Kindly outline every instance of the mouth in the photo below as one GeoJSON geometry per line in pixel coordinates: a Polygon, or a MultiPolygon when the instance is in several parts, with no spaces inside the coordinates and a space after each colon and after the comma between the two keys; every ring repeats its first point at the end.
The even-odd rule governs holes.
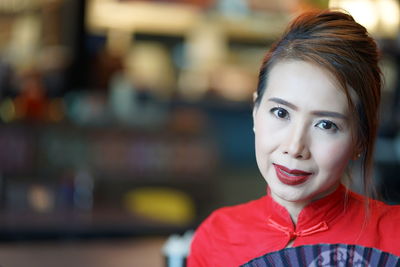
{"type": "Polygon", "coordinates": [[[287,185],[298,185],[304,183],[309,179],[312,174],[312,173],[299,170],[296,169],[292,170],[285,167],[281,165],[275,164],[273,164],[274,167],[278,178],[281,182],[287,185]]]}

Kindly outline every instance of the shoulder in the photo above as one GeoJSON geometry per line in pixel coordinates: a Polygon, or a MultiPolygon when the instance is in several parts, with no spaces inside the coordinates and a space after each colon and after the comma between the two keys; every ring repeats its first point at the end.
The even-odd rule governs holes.
{"type": "Polygon", "coordinates": [[[379,215],[384,217],[399,218],[400,216],[400,205],[390,205],[384,202],[379,200],[369,199],[369,207],[374,214],[379,215]]]}
{"type": "Polygon", "coordinates": [[[232,206],[223,207],[216,210],[204,221],[200,227],[205,227],[209,228],[218,227],[221,223],[226,227],[227,225],[232,226],[238,225],[245,224],[250,221],[254,222],[262,218],[264,214],[266,197],[264,197],[254,200],[241,204],[232,206]]]}
{"type": "Polygon", "coordinates": [[[390,205],[380,200],[370,199],[372,198],[366,198],[366,197],[352,191],[348,191],[352,202],[359,206],[367,204],[368,207],[370,211],[376,215],[378,214],[381,215],[387,215],[400,216],[400,205],[390,205]]]}
{"type": "Polygon", "coordinates": [[[221,256],[217,255],[211,256],[215,253],[225,253],[224,251],[232,245],[244,240],[243,235],[248,235],[248,227],[249,223],[253,224],[262,219],[262,215],[263,211],[262,207],[265,202],[265,197],[238,205],[219,208],[210,214],[201,224],[196,231],[192,242],[188,261],[190,262],[189,266],[201,266],[214,265],[207,261],[221,256]],[[205,264],[192,264],[195,262],[205,264]]]}
{"type": "Polygon", "coordinates": [[[386,224],[391,223],[392,223],[397,226],[399,219],[400,221],[400,205],[390,205],[378,200],[371,200],[370,202],[370,206],[373,213],[373,214],[378,215],[381,221],[386,224]]]}
{"type": "Polygon", "coordinates": [[[265,202],[265,197],[261,197],[261,198],[237,205],[224,207],[218,209],[211,213],[200,225],[195,232],[192,244],[191,253],[196,254],[196,251],[203,251],[214,248],[217,249],[225,244],[234,243],[238,240],[243,240],[243,235],[247,234],[248,230],[248,226],[250,222],[253,224],[263,219],[263,206],[265,202]]]}
{"type": "Polygon", "coordinates": [[[378,224],[378,227],[386,228],[386,230],[390,230],[388,229],[396,226],[400,220],[400,205],[390,205],[379,200],[369,199],[354,192],[350,192],[352,200],[359,208],[368,207],[367,214],[370,220],[378,224]],[[365,205],[367,202],[367,206],[365,205]]]}
{"type": "Polygon", "coordinates": [[[400,248],[396,241],[400,239],[400,231],[398,231],[398,223],[400,220],[400,205],[389,205],[381,201],[367,198],[354,192],[348,191],[347,197],[350,204],[346,211],[348,216],[343,216],[342,220],[347,222],[346,229],[352,229],[351,231],[355,232],[359,229],[361,229],[360,236],[353,242],[368,247],[373,247],[396,255],[400,255],[400,248]]]}
{"type": "Polygon", "coordinates": [[[372,222],[372,226],[375,226],[371,230],[375,239],[379,239],[379,249],[400,256],[400,248],[397,241],[400,239],[400,231],[398,230],[398,226],[400,219],[400,205],[389,205],[380,201],[372,200],[370,204],[371,208],[371,212],[370,221],[372,222]]]}
{"type": "Polygon", "coordinates": [[[203,230],[210,231],[222,231],[228,227],[241,227],[239,226],[245,224],[249,221],[254,221],[258,219],[258,218],[262,218],[263,208],[265,204],[265,197],[261,197],[260,199],[254,200],[241,204],[232,206],[228,206],[220,208],[212,212],[203,222],[199,227],[197,231],[203,230]]]}

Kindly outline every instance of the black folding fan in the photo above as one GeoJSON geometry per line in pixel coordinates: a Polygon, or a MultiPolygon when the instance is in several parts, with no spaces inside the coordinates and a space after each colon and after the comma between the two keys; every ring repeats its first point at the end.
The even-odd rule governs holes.
{"type": "Polygon", "coordinates": [[[394,255],[377,249],[355,245],[337,244],[317,244],[315,245],[307,245],[296,247],[283,249],[279,251],[273,252],[254,259],[241,266],[244,267],[268,267],[272,266],[297,267],[301,267],[305,266],[310,267],[334,266],[343,267],[349,266],[364,267],[392,267],[396,266],[400,267],[400,257],[394,255]]]}

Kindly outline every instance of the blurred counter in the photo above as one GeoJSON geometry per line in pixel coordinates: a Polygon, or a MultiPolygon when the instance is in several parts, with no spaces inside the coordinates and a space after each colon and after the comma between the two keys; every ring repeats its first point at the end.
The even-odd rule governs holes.
{"type": "Polygon", "coordinates": [[[14,267],[23,267],[27,266],[34,267],[52,266],[65,267],[87,267],[91,266],[102,267],[129,267],[136,266],[159,267],[164,265],[164,260],[161,253],[161,249],[166,239],[162,237],[153,237],[149,238],[134,239],[86,241],[67,241],[35,242],[13,243],[6,243],[0,244],[0,252],[1,266],[14,267]]]}

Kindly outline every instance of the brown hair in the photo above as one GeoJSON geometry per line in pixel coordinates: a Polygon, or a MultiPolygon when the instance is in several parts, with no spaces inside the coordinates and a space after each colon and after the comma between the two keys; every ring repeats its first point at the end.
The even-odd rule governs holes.
{"type": "Polygon", "coordinates": [[[353,121],[354,137],[356,149],[360,153],[361,159],[362,176],[364,185],[364,193],[370,197],[374,192],[371,175],[373,162],[373,153],[378,124],[378,113],[381,91],[381,73],[378,63],[379,55],[376,43],[369,35],[366,29],[355,21],[351,15],[337,11],[326,10],[324,11],[310,11],[302,14],[292,21],[280,39],[276,41],[265,55],[260,71],[255,106],[259,105],[267,85],[268,73],[277,62],[288,59],[301,60],[316,64],[329,71],[336,79],[340,88],[344,91],[347,97],[353,121]],[[356,93],[358,100],[352,99],[352,90],[356,93]]]}

